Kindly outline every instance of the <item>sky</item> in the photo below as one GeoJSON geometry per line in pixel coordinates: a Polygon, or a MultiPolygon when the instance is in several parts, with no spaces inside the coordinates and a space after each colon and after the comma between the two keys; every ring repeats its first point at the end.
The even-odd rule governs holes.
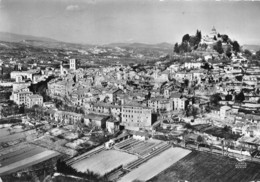
{"type": "Polygon", "coordinates": [[[191,0],[182,1],[180,0],[0,0],[0,31],[21,34],[53,38],[57,40],[68,42],[91,44],[103,44],[119,42],[138,42],[154,44],[154,43],[167,42],[171,43],[180,42],[184,34],[194,35],[197,29],[202,31],[202,35],[209,34],[214,25],[220,34],[228,34],[232,39],[236,40],[241,44],[260,44],[260,1],[237,1],[217,0],[219,1],[191,0]]]}

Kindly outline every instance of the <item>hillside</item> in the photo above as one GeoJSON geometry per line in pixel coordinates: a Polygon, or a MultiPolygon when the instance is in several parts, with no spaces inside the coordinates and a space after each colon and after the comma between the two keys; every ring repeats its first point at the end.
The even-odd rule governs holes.
{"type": "Polygon", "coordinates": [[[214,52],[220,55],[225,55],[225,56],[230,58],[232,54],[232,53],[236,53],[241,51],[243,50],[238,41],[234,40],[229,37],[229,35],[223,34],[218,33],[214,27],[213,27],[209,35],[204,35],[203,37],[201,31],[197,30],[195,35],[186,34],[182,37],[182,41],[179,45],[177,42],[174,46],[174,52],[177,53],[194,52],[199,51],[214,52]]]}
{"type": "Polygon", "coordinates": [[[243,49],[247,49],[251,51],[255,51],[255,52],[260,50],[260,45],[243,45],[243,49]]]}
{"type": "Polygon", "coordinates": [[[13,42],[18,42],[26,40],[31,40],[44,41],[53,42],[57,42],[56,40],[49,38],[43,37],[39,37],[27,35],[16,34],[12,33],[4,32],[0,32],[0,41],[13,42]]]}
{"type": "Polygon", "coordinates": [[[104,45],[104,46],[111,47],[127,47],[142,48],[160,49],[172,49],[173,47],[173,45],[169,43],[165,42],[161,43],[155,44],[137,43],[113,43],[104,45]]]}

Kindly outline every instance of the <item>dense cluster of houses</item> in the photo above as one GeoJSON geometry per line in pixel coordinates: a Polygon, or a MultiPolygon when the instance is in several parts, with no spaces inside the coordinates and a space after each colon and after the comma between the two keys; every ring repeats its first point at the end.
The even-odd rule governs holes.
{"type": "MultiPolygon", "coordinates": [[[[243,141],[247,141],[247,137],[260,137],[259,125],[260,93],[259,87],[260,73],[260,69],[252,63],[245,59],[242,53],[233,54],[229,61],[224,61],[207,51],[208,54],[199,56],[183,61],[177,61],[167,65],[163,62],[158,62],[154,65],[150,66],[144,65],[124,66],[119,64],[112,66],[96,68],[92,67],[87,69],[78,68],[77,60],[71,58],[67,69],[62,63],[58,69],[48,68],[43,70],[15,71],[11,73],[11,78],[15,80],[13,84],[13,91],[10,99],[19,105],[24,105],[28,107],[39,105],[45,108],[51,108],[49,111],[50,116],[57,122],[67,124],[74,124],[80,122],[84,124],[106,129],[111,132],[124,128],[129,130],[140,131],[150,131],[155,130],[157,125],[164,122],[164,126],[168,126],[164,121],[171,122],[176,115],[182,121],[194,124],[209,123],[213,125],[222,127],[227,126],[231,127],[233,133],[244,136],[243,141]],[[48,82],[48,88],[47,93],[51,98],[55,98],[60,100],[71,107],[82,108],[83,113],[76,113],[68,111],[60,111],[54,108],[55,104],[50,102],[44,104],[42,95],[34,94],[28,88],[31,84],[44,80],[50,76],[54,74],[55,78],[48,82]],[[218,98],[217,104],[212,107],[212,99],[217,94],[218,98]]],[[[204,37],[204,41],[211,41],[211,37],[204,37]]]]}

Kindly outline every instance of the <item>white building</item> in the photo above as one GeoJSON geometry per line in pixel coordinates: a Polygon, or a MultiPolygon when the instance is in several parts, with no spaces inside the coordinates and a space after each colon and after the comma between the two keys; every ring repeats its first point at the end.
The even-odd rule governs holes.
{"type": "Polygon", "coordinates": [[[29,95],[27,98],[27,107],[30,108],[34,106],[35,105],[39,105],[40,107],[43,103],[43,97],[40,95],[37,94],[33,95],[29,95]]]}
{"type": "Polygon", "coordinates": [[[222,106],[220,109],[220,117],[223,119],[226,117],[231,110],[231,107],[227,106],[222,106]]]}
{"type": "Polygon", "coordinates": [[[188,100],[185,98],[181,98],[181,94],[179,93],[173,93],[171,96],[171,98],[173,102],[173,109],[176,110],[185,110],[187,105],[188,105],[188,100]]]}
{"type": "Polygon", "coordinates": [[[12,86],[13,86],[13,92],[15,92],[24,88],[28,88],[31,84],[31,82],[14,82],[12,86]]]}
{"type": "Polygon", "coordinates": [[[185,62],[184,64],[184,68],[189,69],[200,69],[203,64],[204,63],[198,62],[185,62]]]}
{"type": "Polygon", "coordinates": [[[21,82],[23,80],[24,80],[28,79],[33,80],[33,78],[34,74],[39,73],[39,70],[31,70],[27,71],[13,71],[10,73],[10,77],[11,79],[15,79],[16,81],[21,82]]]}
{"type": "Polygon", "coordinates": [[[218,32],[216,31],[215,27],[213,27],[210,33],[210,35],[203,36],[201,40],[201,44],[205,44],[204,43],[208,45],[211,45],[215,43],[216,41],[217,43],[217,40],[214,40],[214,38],[215,36],[218,40],[218,35],[217,37],[218,32]]]}
{"type": "Polygon", "coordinates": [[[77,69],[77,60],[75,59],[70,59],[69,62],[70,69],[75,70],[77,69]]]}
{"type": "Polygon", "coordinates": [[[147,107],[131,105],[126,105],[122,106],[122,112],[121,116],[122,120],[122,124],[124,125],[126,129],[135,130],[139,130],[139,128],[145,128],[149,129],[152,125],[152,109],[151,109],[147,107]]]}
{"type": "Polygon", "coordinates": [[[150,101],[149,99],[147,104],[149,108],[152,108],[153,112],[157,112],[158,110],[162,109],[166,111],[170,111],[173,110],[173,101],[172,103],[169,99],[159,98],[151,98],[150,101]]]}
{"type": "Polygon", "coordinates": [[[10,100],[13,100],[16,104],[21,105],[23,104],[27,106],[28,105],[27,98],[29,96],[34,94],[30,91],[29,90],[28,88],[23,88],[23,89],[13,92],[11,96],[10,95],[10,100]]]}

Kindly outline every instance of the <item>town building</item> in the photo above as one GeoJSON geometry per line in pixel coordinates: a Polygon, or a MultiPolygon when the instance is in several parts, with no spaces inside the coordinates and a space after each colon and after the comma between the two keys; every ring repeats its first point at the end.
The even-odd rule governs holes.
{"type": "Polygon", "coordinates": [[[16,80],[16,82],[21,82],[25,80],[29,80],[33,81],[33,77],[34,75],[39,73],[39,70],[31,70],[27,71],[12,71],[10,74],[10,78],[16,80]]]}
{"type": "Polygon", "coordinates": [[[12,95],[10,96],[10,100],[13,100],[16,104],[20,105],[24,104],[26,106],[28,105],[28,101],[27,97],[33,95],[33,94],[30,90],[29,92],[29,88],[25,88],[21,89],[17,91],[12,92],[12,95]]]}
{"type": "Polygon", "coordinates": [[[125,126],[126,129],[133,130],[138,130],[141,128],[150,129],[152,125],[152,109],[147,107],[142,106],[135,104],[137,105],[123,105],[122,108],[121,119],[122,117],[122,125],[125,126]]]}
{"type": "Polygon", "coordinates": [[[171,94],[170,98],[172,99],[173,103],[173,109],[176,110],[185,110],[188,104],[188,100],[187,99],[182,97],[182,94],[178,93],[175,93],[171,94]]]}
{"type": "Polygon", "coordinates": [[[107,132],[114,133],[119,130],[119,121],[112,117],[110,117],[106,122],[106,129],[109,131],[107,132]]]}
{"type": "Polygon", "coordinates": [[[202,62],[192,61],[188,62],[185,62],[184,64],[184,68],[189,69],[200,69],[203,64],[202,62]]]}
{"type": "Polygon", "coordinates": [[[35,105],[37,105],[42,106],[43,102],[43,97],[41,95],[35,94],[33,95],[29,95],[27,98],[27,107],[30,108],[34,106],[35,105]]]}
{"type": "Polygon", "coordinates": [[[15,92],[24,88],[28,88],[31,84],[31,82],[15,82],[12,84],[13,88],[12,91],[15,92]]]}
{"type": "Polygon", "coordinates": [[[82,122],[83,120],[83,115],[81,114],[76,113],[72,112],[64,111],[55,111],[54,109],[54,112],[51,112],[50,117],[51,118],[52,118],[57,122],[61,124],[76,124],[78,122],[82,122]]]}
{"type": "Polygon", "coordinates": [[[91,113],[84,116],[84,123],[89,126],[94,127],[101,128],[105,129],[106,127],[106,122],[109,118],[109,115],[106,115],[100,114],[91,113]]]}
{"type": "Polygon", "coordinates": [[[169,111],[173,110],[173,102],[169,99],[167,99],[158,97],[156,98],[152,98],[148,100],[147,105],[150,108],[152,108],[152,111],[155,112],[159,111],[160,110],[169,111]]]}
{"type": "Polygon", "coordinates": [[[70,59],[69,62],[69,68],[72,70],[76,70],[77,68],[77,60],[75,59],[70,59]]]}
{"type": "Polygon", "coordinates": [[[231,107],[227,106],[224,106],[220,107],[220,113],[219,113],[221,118],[223,119],[230,114],[231,110],[231,107]]]}

